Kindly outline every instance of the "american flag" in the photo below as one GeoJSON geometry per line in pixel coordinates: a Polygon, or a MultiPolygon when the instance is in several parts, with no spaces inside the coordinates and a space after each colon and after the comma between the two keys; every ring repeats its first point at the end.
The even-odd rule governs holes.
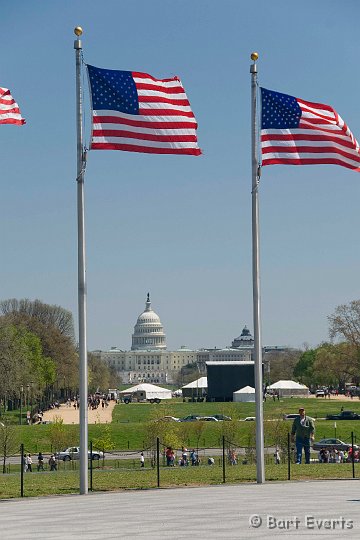
{"type": "Polygon", "coordinates": [[[0,87],[0,124],[9,124],[22,125],[26,123],[25,120],[21,116],[20,110],[18,105],[13,98],[9,90],[5,88],[0,87]]]}
{"type": "Polygon", "coordinates": [[[359,145],[349,128],[333,108],[327,105],[305,101],[292,96],[261,88],[261,101],[262,105],[261,124],[261,135],[262,165],[281,164],[300,165],[323,164],[337,164],[355,170],[360,170],[360,150],[359,145]]]}
{"type": "Polygon", "coordinates": [[[87,67],[91,91],[93,118],[91,149],[104,149],[163,154],[183,154],[200,155],[201,151],[198,146],[196,132],[197,124],[185,92],[180,80],[176,77],[169,79],[157,79],[145,73],[104,69],[88,65],[87,67]]]}

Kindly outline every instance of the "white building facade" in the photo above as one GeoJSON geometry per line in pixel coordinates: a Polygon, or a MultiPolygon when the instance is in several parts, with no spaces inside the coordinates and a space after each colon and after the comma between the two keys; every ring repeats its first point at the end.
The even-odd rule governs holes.
{"type": "Polygon", "coordinates": [[[140,314],[134,327],[131,350],[127,351],[114,347],[107,351],[92,351],[93,354],[115,368],[124,383],[135,383],[144,382],[161,384],[172,383],[183,367],[189,364],[197,364],[200,375],[206,372],[205,362],[227,360],[231,361],[238,360],[248,361],[252,359],[253,345],[249,339],[250,334],[245,326],[243,333],[246,329],[246,339],[241,343],[241,336],[235,340],[237,346],[221,349],[209,349],[191,350],[183,346],[175,351],[167,351],[166,344],[166,335],[159,317],[151,308],[150,296],[148,293],[144,312],[140,314]]]}

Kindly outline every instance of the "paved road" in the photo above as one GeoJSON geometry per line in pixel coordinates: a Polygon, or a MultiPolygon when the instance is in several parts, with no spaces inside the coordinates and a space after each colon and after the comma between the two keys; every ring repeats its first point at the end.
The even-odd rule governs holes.
{"type": "Polygon", "coordinates": [[[157,540],[161,538],[175,540],[186,538],[216,540],[282,538],[311,538],[317,536],[352,539],[360,538],[360,484],[358,480],[335,481],[268,483],[263,485],[249,484],[193,488],[151,490],[93,494],[4,501],[0,501],[1,523],[0,540],[80,540],[136,539],[157,540]],[[264,522],[258,529],[249,525],[249,517],[257,514],[264,522]]]}
{"type": "MultiPolygon", "coordinates": [[[[140,457],[140,451],[114,451],[110,453],[105,451],[105,460],[127,460],[127,459],[139,461],[140,457]]],[[[207,448],[205,449],[199,448],[199,458],[210,457],[222,457],[222,448],[207,448]]],[[[20,455],[16,455],[7,458],[6,464],[20,464],[20,455]]],[[[275,448],[268,447],[264,449],[266,455],[267,454],[274,455],[275,448]]],[[[36,468],[37,464],[37,454],[32,454],[33,464],[33,468],[37,469],[36,468]]],[[[236,448],[238,455],[245,455],[245,448],[236,448]]],[[[45,453],[44,456],[45,464],[47,463],[50,456],[50,454],[45,453]]],[[[145,451],[145,457],[149,457],[151,455],[145,451]]],[[[179,458],[181,453],[179,449],[178,454],[179,458]]],[[[187,454],[190,455],[190,449],[187,454]]],[[[95,465],[98,462],[94,461],[95,465]]]]}

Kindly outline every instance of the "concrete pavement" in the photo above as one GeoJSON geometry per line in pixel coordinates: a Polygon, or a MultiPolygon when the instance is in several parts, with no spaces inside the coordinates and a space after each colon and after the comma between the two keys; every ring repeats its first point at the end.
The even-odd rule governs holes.
{"type": "Polygon", "coordinates": [[[170,538],[174,540],[186,538],[211,539],[244,539],[276,537],[287,538],[311,538],[316,535],[337,538],[360,538],[360,485],[359,480],[269,483],[263,485],[245,484],[192,488],[184,488],[89,494],[85,496],[76,495],[0,501],[1,526],[0,531],[0,540],[28,540],[129,539],[136,538],[150,540],[170,538]],[[249,524],[250,515],[255,526],[262,520],[261,526],[255,527],[249,524]]]}

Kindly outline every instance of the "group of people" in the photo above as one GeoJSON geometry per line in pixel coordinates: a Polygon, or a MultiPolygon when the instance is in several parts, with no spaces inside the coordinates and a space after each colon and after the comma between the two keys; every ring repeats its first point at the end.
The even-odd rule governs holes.
{"type": "MultiPolygon", "coordinates": [[[[201,463],[197,452],[194,448],[189,452],[186,447],[183,446],[181,450],[181,455],[178,459],[177,465],[181,467],[190,465],[193,466],[197,466],[201,463]]],[[[172,447],[166,447],[165,451],[166,463],[167,466],[171,467],[175,466],[176,455],[172,447]]]]}
{"type": "Polygon", "coordinates": [[[107,408],[109,404],[109,400],[104,396],[105,395],[101,396],[98,394],[94,394],[96,395],[90,395],[88,399],[88,406],[90,410],[94,410],[98,409],[101,405],[102,409],[107,408]]]}
{"type": "MultiPolygon", "coordinates": [[[[101,404],[102,409],[107,408],[109,404],[109,399],[106,395],[96,394],[90,394],[88,397],[88,407],[90,410],[94,410],[98,409],[101,404]]],[[[79,409],[80,401],[78,396],[74,396],[73,399],[68,399],[66,404],[68,408],[72,406],[76,409],[79,409]]]]}
{"type": "MultiPolygon", "coordinates": [[[[305,463],[310,464],[310,448],[314,440],[315,430],[315,424],[314,419],[306,415],[305,410],[302,406],[299,410],[299,415],[294,420],[291,433],[291,438],[296,446],[296,464],[301,464],[302,460],[302,455],[303,449],[305,454],[305,463]]],[[[319,450],[319,463],[340,463],[351,462],[353,459],[356,463],[360,461],[360,451],[354,451],[354,456],[352,456],[352,448],[350,445],[347,450],[338,450],[332,447],[328,448],[324,447],[319,450]]]]}
{"type": "Polygon", "coordinates": [[[49,404],[49,408],[50,410],[53,409],[59,409],[60,407],[60,403],[57,401],[54,402],[49,404]]]}
{"type": "MultiPolygon", "coordinates": [[[[322,448],[319,452],[319,463],[347,463],[352,462],[352,448],[351,446],[346,450],[338,450],[335,448],[322,448]]],[[[360,459],[360,453],[357,449],[354,453],[354,461],[359,463],[360,459]]]]}
{"type": "MultiPolygon", "coordinates": [[[[33,462],[32,457],[30,453],[29,453],[24,456],[23,468],[24,466],[24,472],[32,472],[32,468],[33,462]]],[[[54,454],[50,454],[52,455],[49,458],[48,463],[50,471],[56,471],[57,469],[57,461],[54,454]]],[[[45,460],[43,455],[40,451],[37,458],[38,463],[37,466],[37,471],[44,471],[44,462],[45,460]]]]}

